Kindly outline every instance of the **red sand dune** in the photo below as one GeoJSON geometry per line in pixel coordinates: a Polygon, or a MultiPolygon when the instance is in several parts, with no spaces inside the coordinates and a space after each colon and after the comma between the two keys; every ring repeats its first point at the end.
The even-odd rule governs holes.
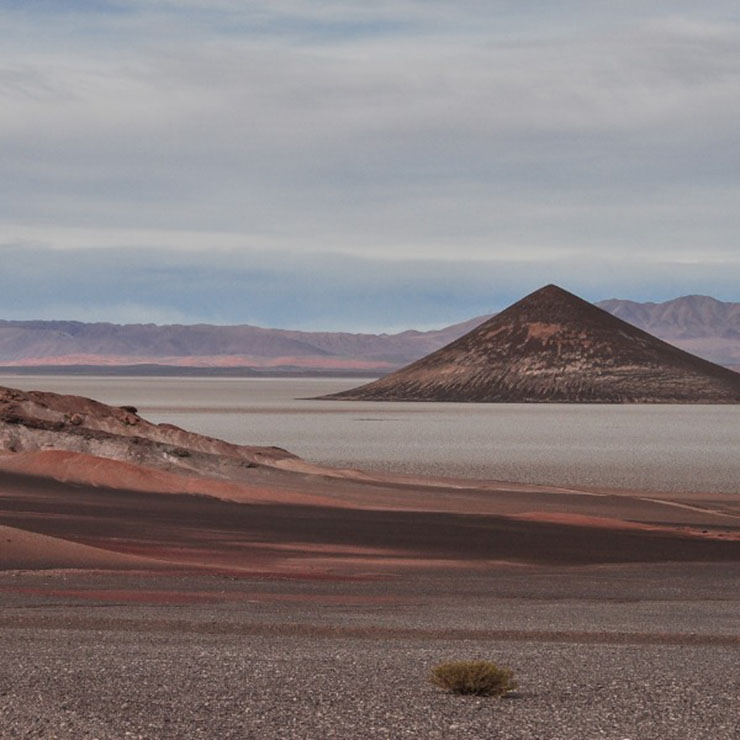
{"type": "MultiPolygon", "coordinates": [[[[48,536],[23,547],[17,543],[0,558],[0,569],[79,567],[148,567],[144,564],[120,561],[121,554],[143,556],[162,568],[163,562],[218,571],[283,574],[292,577],[352,576],[398,572],[413,568],[489,568],[515,563],[539,563],[581,565],[603,563],[740,560],[740,542],[720,538],[710,526],[706,535],[657,522],[633,523],[561,509],[603,501],[633,514],[670,515],[675,508],[629,498],[600,497],[502,491],[464,492],[442,489],[412,490],[414,508],[357,508],[347,499],[343,506],[306,504],[297,499],[243,502],[171,492],[164,495],[147,491],[93,486],[7,472],[0,472],[0,521],[11,528],[48,536]],[[533,510],[532,500],[546,500],[563,501],[560,512],[533,510]],[[475,513],[481,502],[510,513],[475,513]],[[524,496],[516,512],[507,501],[524,496]],[[111,561],[98,557],[105,550],[115,553],[111,561]],[[427,509],[420,508],[425,496],[430,497],[427,509]],[[92,546],[81,551],[69,543],[92,546]],[[40,553],[37,560],[28,559],[35,552],[40,553]]],[[[363,499],[362,493],[405,498],[403,488],[384,490],[365,483],[327,479],[320,484],[350,488],[350,494],[363,499]]],[[[702,517],[694,510],[675,509],[677,517],[702,517]]]]}
{"type": "Polygon", "coordinates": [[[175,473],[122,461],[62,450],[42,450],[0,456],[0,471],[10,472],[51,478],[61,482],[83,484],[98,487],[165,494],[185,494],[206,495],[221,499],[248,503],[265,502],[293,503],[324,505],[342,505],[331,499],[307,493],[303,494],[274,487],[270,488],[175,473]]]}
{"type": "Polygon", "coordinates": [[[172,567],[171,565],[148,558],[134,556],[85,545],[11,527],[0,525],[0,568],[5,570],[14,569],[126,569],[149,570],[172,567]]]}

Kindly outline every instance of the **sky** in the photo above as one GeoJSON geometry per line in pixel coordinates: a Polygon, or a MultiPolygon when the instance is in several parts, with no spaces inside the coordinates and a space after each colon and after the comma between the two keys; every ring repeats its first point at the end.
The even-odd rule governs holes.
{"type": "Polygon", "coordinates": [[[693,293],[740,302],[740,7],[736,0],[633,0],[489,1],[475,0],[0,0],[0,318],[172,323],[246,323],[287,328],[374,331],[437,327],[495,311],[544,284],[555,282],[592,301],[614,297],[658,301],[693,293]]]}

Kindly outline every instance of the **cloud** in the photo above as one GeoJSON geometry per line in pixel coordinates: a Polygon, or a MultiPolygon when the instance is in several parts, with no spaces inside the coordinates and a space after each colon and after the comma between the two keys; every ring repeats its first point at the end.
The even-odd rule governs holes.
{"type": "Polygon", "coordinates": [[[730,264],[707,261],[643,262],[637,270],[633,262],[617,259],[596,259],[585,272],[577,259],[540,260],[504,259],[445,261],[426,259],[389,260],[328,253],[295,254],[273,250],[225,249],[208,251],[140,248],[55,250],[27,245],[0,246],[0,258],[8,268],[0,273],[0,319],[36,318],[149,323],[243,323],[286,328],[386,331],[443,326],[500,309],[548,282],[555,282],[591,300],[618,297],[639,300],[664,300],[688,293],[706,293],[727,300],[738,297],[736,277],[740,264],[740,257],[730,264]]]}
{"type": "Polygon", "coordinates": [[[603,264],[612,261],[645,266],[702,260],[736,269],[740,184],[740,23],[730,2],[536,2],[339,1],[126,0],[5,4],[0,14],[8,30],[0,70],[0,188],[0,230],[5,241],[75,250],[79,248],[200,250],[273,251],[284,263],[328,252],[385,264],[388,260],[447,265],[453,259],[475,266],[494,262],[572,266],[596,279],[603,264]]]}

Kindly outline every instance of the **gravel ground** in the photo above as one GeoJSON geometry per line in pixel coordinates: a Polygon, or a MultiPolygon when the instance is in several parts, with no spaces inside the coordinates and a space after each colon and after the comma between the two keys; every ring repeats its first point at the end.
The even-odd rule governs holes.
{"type": "Polygon", "coordinates": [[[645,570],[636,567],[467,577],[450,575],[381,583],[321,583],[227,580],[204,577],[188,579],[56,574],[0,574],[0,738],[90,739],[245,738],[285,740],[400,738],[543,740],[737,740],[740,736],[740,633],[736,568],[680,565],[645,570]],[[516,694],[503,700],[450,696],[428,684],[429,670],[437,661],[484,657],[513,667],[521,686],[516,694]],[[218,588],[232,597],[240,591],[281,597],[276,600],[167,605],[106,603],[58,595],[61,587],[83,590],[135,588],[200,593],[218,588]],[[327,598],[377,594],[402,598],[399,602],[345,604],[327,598]],[[497,625],[518,632],[510,639],[480,636],[497,625]],[[361,625],[369,628],[366,636],[353,632],[361,625]]]}
{"type": "Polygon", "coordinates": [[[0,717],[3,738],[281,738],[504,738],[515,739],[552,738],[580,740],[587,738],[686,740],[732,740],[740,735],[737,710],[739,649],[703,647],[622,646],[343,639],[192,636],[60,631],[18,631],[3,645],[0,675],[0,717]],[[449,696],[427,684],[427,673],[436,661],[470,657],[493,658],[514,667],[520,682],[520,692],[507,700],[449,696]]]}

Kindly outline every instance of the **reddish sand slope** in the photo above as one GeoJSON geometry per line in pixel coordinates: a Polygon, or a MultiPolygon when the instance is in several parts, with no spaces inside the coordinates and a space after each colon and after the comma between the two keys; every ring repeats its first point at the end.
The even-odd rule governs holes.
{"type": "MultiPolygon", "coordinates": [[[[729,539],[727,527],[713,537],[694,536],[666,526],[629,526],[612,521],[532,515],[522,517],[449,511],[356,508],[285,503],[243,503],[202,496],[152,493],[75,484],[5,472],[0,474],[0,523],[12,527],[119,553],[133,554],[186,566],[235,571],[313,576],[348,575],[395,572],[408,567],[500,567],[502,562],[582,565],[595,563],[740,560],[740,542],[729,539]]],[[[79,567],[79,561],[48,558],[36,567],[79,567]]],[[[0,568],[11,568],[28,561],[6,559],[0,568]]]]}
{"type": "Polygon", "coordinates": [[[150,570],[171,567],[167,564],[146,558],[133,556],[99,548],[93,547],[11,527],[0,525],[0,569],[47,569],[51,568],[98,569],[129,569],[150,570]]]}
{"type": "Polygon", "coordinates": [[[206,495],[221,499],[248,503],[265,502],[295,503],[321,505],[342,505],[321,496],[269,487],[237,483],[192,475],[173,473],[146,466],[79,453],[62,450],[41,450],[10,455],[0,456],[0,471],[18,473],[51,478],[61,482],[82,484],[98,487],[164,494],[168,493],[206,495]]]}

